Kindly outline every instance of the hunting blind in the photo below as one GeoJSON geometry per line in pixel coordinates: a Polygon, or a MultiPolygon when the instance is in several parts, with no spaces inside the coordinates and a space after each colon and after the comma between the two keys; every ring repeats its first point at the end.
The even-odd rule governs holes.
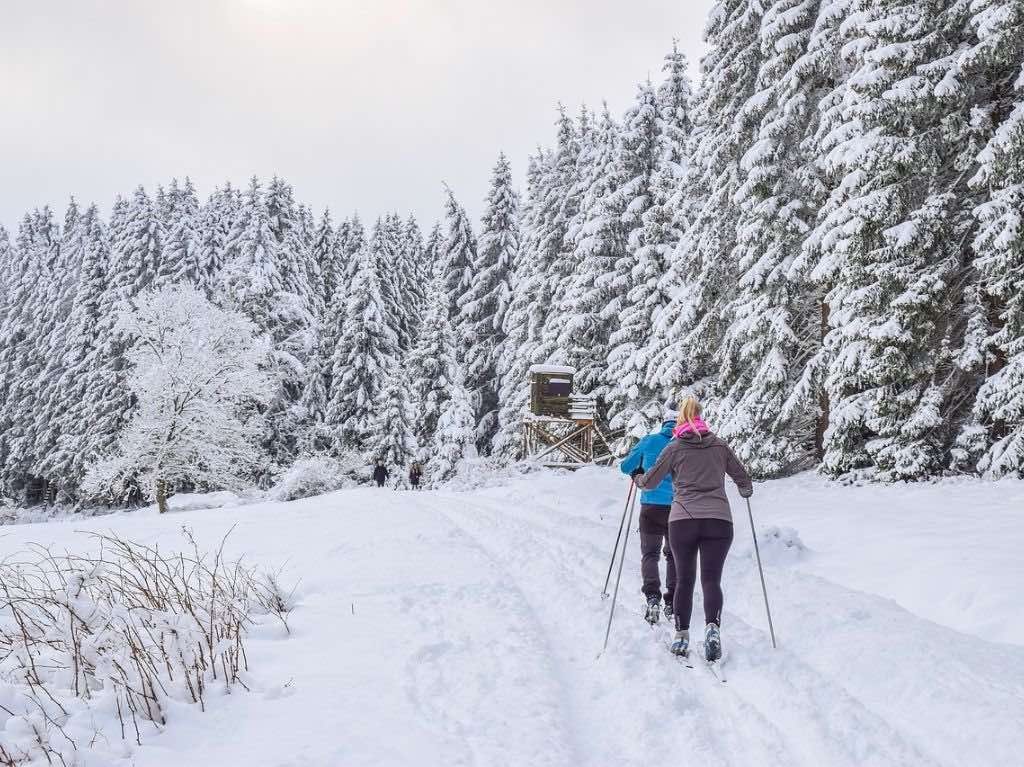
{"type": "Polygon", "coordinates": [[[524,416],[524,458],[541,462],[548,467],[577,468],[584,465],[612,459],[612,450],[597,423],[596,403],[593,397],[573,393],[575,370],[570,367],[547,365],[535,365],[530,368],[530,412],[524,416]],[[594,454],[598,443],[603,445],[599,455],[594,454]]]}

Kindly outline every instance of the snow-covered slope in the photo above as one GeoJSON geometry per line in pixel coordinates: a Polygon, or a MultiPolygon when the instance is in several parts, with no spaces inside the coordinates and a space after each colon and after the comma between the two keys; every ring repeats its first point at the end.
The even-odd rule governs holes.
{"type": "Polygon", "coordinates": [[[356,489],[304,501],[185,511],[159,516],[147,511],[79,521],[4,527],[0,554],[7,555],[35,542],[73,549],[88,545],[84,531],[113,529],[123,536],[167,547],[179,546],[182,524],[211,546],[234,526],[228,549],[264,566],[284,565],[284,580],[299,581],[291,638],[266,627],[249,642],[254,690],[214,702],[206,713],[184,706],[174,709],[167,731],[134,752],[138,767],[196,764],[312,767],[334,765],[637,765],[661,762],[725,765],[972,765],[1017,763],[1024,743],[1024,623],[1017,594],[1024,577],[1019,553],[1024,545],[1024,482],[846,488],[808,476],[758,486],[754,500],[780,648],[771,650],[744,507],[735,499],[737,541],[726,568],[725,642],[730,682],[723,686],[701,668],[687,669],[666,653],[667,628],[649,629],[640,618],[638,542],[632,535],[609,650],[599,658],[609,603],[599,598],[626,491],[625,479],[612,470],[589,469],[572,475],[532,474],[492,488],[463,493],[356,489]]]}

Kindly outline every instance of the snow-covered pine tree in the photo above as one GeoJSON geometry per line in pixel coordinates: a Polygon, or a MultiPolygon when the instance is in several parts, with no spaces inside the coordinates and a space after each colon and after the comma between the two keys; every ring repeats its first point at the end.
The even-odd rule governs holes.
{"type": "Polygon", "coordinates": [[[815,166],[815,135],[820,125],[819,105],[838,81],[838,19],[834,2],[811,0],[779,0],[766,9],[761,28],[762,63],[757,82],[757,95],[746,108],[746,118],[759,120],[756,137],[741,162],[745,177],[736,197],[740,209],[737,242],[732,255],[740,274],[736,293],[728,309],[731,321],[718,354],[720,399],[715,408],[719,432],[755,476],[778,476],[811,463],[815,456],[815,424],[819,409],[812,386],[800,388],[807,360],[815,354],[820,343],[822,291],[792,267],[825,197],[825,185],[815,166]]]}
{"type": "Polygon", "coordinates": [[[312,257],[317,263],[321,280],[318,289],[320,302],[325,308],[330,305],[340,281],[343,285],[344,280],[339,280],[339,270],[341,258],[338,237],[333,227],[329,210],[325,209],[315,232],[312,247],[312,257]]]}
{"type": "Polygon", "coordinates": [[[639,86],[636,101],[626,114],[620,140],[617,174],[621,182],[609,199],[611,213],[619,213],[625,235],[625,249],[618,253],[607,275],[602,277],[609,301],[602,311],[602,318],[612,322],[606,373],[607,399],[611,428],[625,430],[627,435],[638,438],[648,432],[654,420],[660,417],[663,398],[647,387],[645,358],[642,352],[651,336],[654,319],[664,305],[658,282],[664,272],[666,246],[661,220],[649,220],[648,214],[655,205],[654,183],[660,163],[667,153],[662,147],[659,107],[653,85],[649,81],[639,86]]]}
{"type": "Polygon", "coordinates": [[[25,217],[19,232],[17,246],[25,265],[12,297],[16,307],[11,317],[11,326],[6,333],[12,354],[12,384],[0,421],[9,425],[6,437],[8,447],[5,465],[5,479],[8,486],[19,490],[30,479],[34,465],[40,454],[37,442],[41,420],[47,417],[47,399],[52,383],[45,378],[51,335],[60,319],[59,309],[50,302],[58,301],[65,284],[66,265],[62,263],[60,230],[49,208],[45,207],[25,217]]]}
{"type": "Polygon", "coordinates": [[[953,460],[988,477],[1011,475],[1024,476],[1024,19],[1024,6],[1014,0],[979,0],[971,4],[969,26],[976,39],[961,54],[958,64],[960,79],[974,81],[986,101],[973,115],[973,123],[984,125],[988,138],[977,158],[978,168],[970,183],[973,189],[986,191],[988,197],[974,210],[979,226],[973,240],[974,264],[986,302],[977,297],[974,328],[983,339],[974,343],[973,367],[986,374],[973,405],[973,416],[959,436],[953,460]]]}
{"type": "Polygon", "coordinates": [[[415,412],[414,433],[419,450],[418,459],[423,462],[430,458],[430,447],[437,429],[438,420],[449,393],[451,382],[449,377],[456,364],[455,338],[450,319],[447,295],[443,288],[443,275],[437,274],[429,286],[427,306],[419,330],[417,342],[408,359],[412,391],[412,404],[415,412]]]}
{"type": "Polygon", "coordinates": [[[331,385],[325,423],[333,435],[335,449],[339,452],[349,449],[366,450],[376,430],[375,408],[380,390],[385,384],[398,352],[397,339],[384,318],[383,303],[374,254],[369,244],[365,244],[357,255],[358,267],[349,291],[341,327],[337,331],[337,342],[331,360],[331,385]]]}
{"type": "Polygon", "coordinates": [[[611,300],[608,275],[611,267],[625,250],[625,234],[621,217],[614,205],[613,195],[622,180],[618,163],[620,130],[605,104],[601,116],[588,133],[579,157],[580,211],[571,223],[566,236],[574,249],[575,269],[559,298],[557,314],[561,317],[561,323],[549,322],[548,327],[559,329],[556,345],[561,351],[560,362],[576,368],[575,382],[578,389],[604,400],[608,390],[606,372],[608,362],[609,338],[614,319],[603,312],[611,300]]]}
{"type": "Polygon", "coordinates": [[[7,318],[12,311],[11,294],[19,269],[19,258],[11,243],[8,231],[0,224],[0,492],[5,492],[4,480],[5,472],[4,467],[8,447],[6,437],[9,424],[4,421],[9,390],[11,385],[10,355],[11,351],[6,334],[8,327],[7,318]]]}
{"type": "Polygon", "coordinates": [[[461,464],[467,459],[475,458],[477,454],[475,446],[476,435],[475,422],[471,397],[464,384],[464,377],[460,366],[456,365],[447,376],[449,383],[446,400],[442,406],[430,452],[430,457],[424,462],[429,486],[436,487],[455,477],[461,464]]]}
{"type": "MultiPolygon", "coordinates": [[[[539,334],[532,358],[556,365],[569,365],[570,350],[563,343],[567,326],[574,321],[574,315],[567,308],[567,298],[580,267],[581,255],[575,247],[575,240],[585,222],[583,206],[584,198],[593,179],[592,168],[595,158],[597,136],[594,127],[594,117],[585,104],[580,107],[580,116],[574,127],[559,104],[558,145],[564,147],[564,151],[555,151],[561,159],[561,173],[555,193],[541,208],[546,211],[552,205],[557,214],[557,229],[561,234],[558,257],[551,262],[552,271],[549,276],[551,305],[544,307],[545,315],[537,330],[539,334]],[[571,160],[575,165],[569,174],[565,166],[571,160]]],[[[553,176],[548,181],[552,183],[557,179],[553,176]]]]}
{"type": "Polygon", "coordinates": [[[67,412],[78,403],[79,395],[70,389],[71,363],[78,351],[69,335],[71,316],[76,309],[80,270],[86,258],[89,244],[88,231],[98,215],[94,205],[83,215],[73,197],[66,212],[63,230],[53,262],[47,265],[46,291],[42,298],[43,311],[39,312],[36,326],[37,340],[34,344],[40,371],[33,373],[36,384],[33,395],[37,401],[27,416],[32,418],[31,432],[34,436],[32,474],[45,479],[51,491],[51,498],[55,498],[58,488],[63,490],[61,472],[55,470],[61,429],[67,412]]]}
{"type": "Polygon", "coordinates": [[[319,267],[312,253],[312,227],[301,206],[296,204],[291,185],[275,176],[268,187],[265,199],[271,230],[278,243],[276,254],[279,261],[278,270],[281,276],[283,292],[287,297],[287,326],[275,329],[275,347],[291,357],[295,373],[283,381],[289,408],[301,396],[304,367],[314,345],[315,321],[321,309],[318,299],[319,267]]]}
{"type": "Polygon", "coordinates": [[[965,249],[972,225],[968,170],[957,167],[967,127],[962,118],[971,90],[947,80],[954,53],[962,43],[966,4],[936,0],[928,3],[892,2],[880,5],[858,0],[845,27],[848,76],[839,142],[827,159],[826,168],[840,177],[807,244],[818,260],[812,275],[829,284],[829,330],[820,356],[830,408],[822,468],[832,475],[865,468],[880,479],[914,479],[941,470],[955,424],[943,415],[959,384],[952,352],[963,323],[965,249]]]}
{"type": "Polygon", "coordinates": [[[413,433],[416,422],[409,400],[409,382],[405,366],[394,358],[384,384],[375,403],[375,430],[368,442],[367,457],[373,461],[379,460],[388,468],[390,473],[400,478],[405,476],[405,471],[416,456],[416,441],[413,433]]]}
{"type": "Polygon", "coordinates": [[[567,237],[571,223],[578,215],[580,130],[560,105],[554,151],[539,150],[528,162],[527,193],[520,220],[521,240],[519,262],[514,272],[512,296],[504,324],[506,339],[497,367],[500,376],[498,430],[493,441],[492,453],[510,460],[521,452],[521,420],[529,400],[528,367],[535,363],[561,360],[563,349],[558,345],[560,321],[557,298],[569,287],[568,281],[575,268],[575,254],[567,237]],[[548,328],[554,318],[556,328],[548,328]]]}
{"type": "Polygon", "coordinates": [[[570,235],[573,222],[578,219],[582,193],[581,174],[586,172],[580,165],[580,155],[589,156],[585,149],[590,141],[590,115],[584,107],[581,111],[581,121],[578,125],[569,117],[563,105],[559,104],[556,125],[556,144],[553,152],[543,166],[543,182],[536,187],[541,196],[537,202],[531,236],[524,239],[526,258],[532,260],[538,258],[544,263],[531,273],[523,289],[528,292],[539,291],[531,303],[529,336],[532,340],[531,355],[534,361],[565,364],[565,351],[558,342],[568,317],[555,309],[568,290],[577,265],[576,254],[570,235]]]}
{"type": "Polygon", "coordinates": [[[112,218],[111,233],[115,238],[112,243],[115,255],[115,265],[111,272],[111,286],[118,300],[126,304],[142,291],[151,286],[160,274],[166,235],[162,219],[156,205],[149,197],[143,187],[139,185],[123,212],[123,220],[112,218]]]}
{"type": "MultiPolygon", "coordinates": [[[[290,187],[277,179],[273,185],[273,196],[265,195],[254,177],[245,196],[227,244],[226,261],[221,273],[219,295],[225,307],[241,311],[252,320],[260,331],[270,337],[274,372],[279,388],[266,414],[267,430],[264,441],[267,452],[281,464],[291,463],[296,451],[301,429],[302,413],[298,404],[302,396],[306,372],[305,366],[313,345],[313,320],[310,308],[310,287],[307,280],[306,259],[311,257],[300,237],[290,187]]],[[[261,481],[269,482],[274,472],[269,465],[261,481]]]]}
{"type": "MultiPolygon", "coordinates": [[[[318,230],[317,223],[310,207],[304,204],[299,204],[297,208],[298,232],[304,254],[301,260],[305,266],[305,281],[309,311],[314,321],[323,315],[325,308],[323,289],[323,276],[319,259],[315,256],[314,245],[318,230]]],[[[315,336],[315,330],[310,332],[315,336]]]]}
{"type": "Polygon", "coordinates": [[[403,290],[406,278],[402,271],[404,267],[401,255],[400,222],[396,216],[390,214],[377,220],[372,233],[371,242],[381,293],[383,318],[397,340],[398,348],[403,354],[410,346],[409,329],[411,319],[407,312],[408,308],[403,302],[403,290]]]}
{"type": "Polygon", "coordinates": [[[65,351],[64,367],[59,383],[63,404],[61,411],[54,418],[52,424],[56,435],[54,449],[40,460],[40,472],[59,482],[64,499],[75,497],[86,467],[94,458],[86,438],[92,429],[100,425],[90,421],[91,403],[89,398],[99,389],[93,385],[93,377],[103,370],[100,357],[103,346],[109,339],[104,338],[103,302],[109,276],[111,250],[108,235],[95,205],[91,205],[78,221],[81,255],[75,258],[80,264],[78,281],[70,314],[64,327],[65,351]]]}
{"type": "Polygon", "coordinates": [[[194,186],[187,176],[183,187],[179,187],[177,179],[173,179],[166,194],[167,201],[164,222],[166,237],[159,270],[155,282],[157,286],[186,283],[204,288],[206,278],[205,269],[200,260],[199,205],[194,186]]]}
{"type": "Polygon", "coordinates": [[[132,369],[128,381],[138,405],[114,452],[92,465],[82,486],[92,499],[120,502],[134,488],[140,486],[145,496],[156,499],[163,514],[168,493],[176,484],[202,488],[241,488],[251,483],[263,460],[257,445],[259,428],[256,408],[268,401],[275,386],[262,366],[268,358],[265,339],[259,336],[256,326],[241,313],[215,307],[194,286],[166,287],[137,297],[132,311],[123,313],[117,324],[120,333],[133,340],[126,356],[132,369]]]}
{"type": "Polygon", "coordinates": [[[224,266],[229,240],[235,224],[241,202],[238,191],[227,183],[224,188],[215,190],[200,210],[198,216],[198,259],[202,276],[199,283],[210,299],[220,284],[220,273],[224,266]]]}
{"type": "Polygon", "coordinates": [[[674,40],[672,51],[666,55],[663,67],[665,76],[656,93],[659,134],[659,156],[651,184],[652,205],[643,215],[643,239],[655,252],[662,271],[655,286],[659,297],[652,299],[657,308],[652,314],[650,331],[638,348],[638,361],[643,369],[644,384],[649,391],[657,391],[660,387],[653,382],[652,369],[657,360],[651,356],[654,331],[665,308],[673,299],[679,281],[673,270],[675,256],[688,224],[685,200],[685,179],[689,164],[688,148],[693,128],[691,113],[693,95],[688,72],[688,63],[684,54],[678,50],[678,42],[674,40]]]}
{"type": "Polygon", "coordinates": [[[538,250],[538,236],[543,209],[544,186],[547,180],[545,170],[549,157],[539,150],[537,155],[530,158],[527,168],[527,193],[520,217],[522,239],[519,256],[512,275],[512,294],[503,327],[505,339],[497,361],[499,388],[498,431],[493,441],[492,454],[510,460],[520,456],[522,445],[522,431],[521,420],[529,402],[529,382],[526,374],[534,358],[539,333],[531,337],[530,322],[537,296],[530,288],[542,283],[537,271],[545,269],[546,262],[536,257],[538,250]]]}
{"type": "MultiPolygon", "coordinates": [[[[439,268],[445,241],[445,237],[442,228],[441,221],[436,221],[424,244],[423,259],[419,273],[425,284],[429,284],[434,278],[439,268]]],[[[424,307],[426,305],[429,295],[425,295],[424,307]]]]}
{"type": "Polygon", "coordinates": [[[426,263],[424,241],[416,219],[411,214],[401,227],[400,254],[402,285],[401,293],[406,311],[408,327],[408,344],[410,349],[415,343],[419,326],[426,303],[426,288],[430,280],[432,272],[430,265],[426,263]]]}
{"type": "Polygon", "coordinates": [[[325,209],[313,235],[312,256],[318,266],[319,283],[316,287],[320,311],[317,317],[314,345],[306,365],[306,374],[300,401],[302,434],[300,448],[304,452],[318,452],[331,448],[330,434],[325,425],[328,392],[330,387],[330,365],[336,339],[336,332],[343,322],[337,310],[344,307],[344,291],[346,287],[343,276],[339,274],[341,256],[338,233],[333,228],[329,211],[325,209]]]}
{"type": "Polygon", "coordinates": [[[505,341],[503,324],[511,294],[512,272],[518,257],[519,240],[518,219],[518,197],[513,185],[510,163],[502,152],[492,172],[492,180],[481,225],[481,232],[475,261],[472,266],[473,281],[467,293],[463,295],[460,314],[465,352],[466,385],[473,399],[477,429],[477,448],[481,453],[488,454],[497,427],[498,387],[497,358],[505,341]]]}
{"type": "Polygon", "coordinates": [[[469,218],[461,204],[457,201],[452,190],[446,186],[445,211],[446,235],[439,254],[439,267],[453,325],[460,348],[464,349],[464,335],[460,313],[466,297],[471,289],[474,281],[473,266],[477,259],[477,242],[469,218]]]}
{"type": "Polygon", "coordinates": [[[721,0],[713,6],[705,33],[707,52],[701,61],[702,81],[692,110],[693,130],[688,150],[689,162],[684,182],[683,208],[676,216],[689,224],[659,285],[662,295],[672,296],[656,319],[651,339],[643,354],[647,362],[646,382],[656,391],[674,391],[686,386],[700,390],[716,375],[714,356],[727,323],[726,311],[737,279],[736,266],[730,259],[736,240],[738,208],[734,198],[741,182],[740,161],[752,142],[755,124],[745,115],[748,103],[754,95],[761,62],[760,29],[763,4],[757,0],[721,0]]]}
{"type": "Polygon", "coordinates": [[[342,255],[346,285],[352,282],[359,267],[359,255],[366,242],[365,229],[357,212],[342,228],[345,235],[339,239],[342,255]]]}

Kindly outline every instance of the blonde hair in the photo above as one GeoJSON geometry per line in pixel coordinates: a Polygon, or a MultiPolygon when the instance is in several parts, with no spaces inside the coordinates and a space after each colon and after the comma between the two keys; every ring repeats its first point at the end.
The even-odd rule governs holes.
{"type": "Polygon", "coordinates": [[[684,397],[680,405],[677,421],[678,424],[686,423],[690,426],[694,433],[699,434],[696,421],[702,414],[702,409],[700,404],[693,395],[684,397]]]}

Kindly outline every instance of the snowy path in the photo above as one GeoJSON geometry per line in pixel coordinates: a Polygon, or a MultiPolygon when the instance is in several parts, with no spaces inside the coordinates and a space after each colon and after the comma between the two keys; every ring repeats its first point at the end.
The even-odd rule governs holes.
{"type": "MultiPolygon", "coordinates": [[[[364,489],[294,503],[175,513],[162,518],[146,512],[87,521],[4,528],[0,543],[4,555],[34,541],[75,549],[87,544],[80,530],[113,529],[122,535],[173,548],[183,524],[211,544],[235,525],[228,548],[257,562],[286,565],[286,577],[300,582],[291,638],[267,625],[250,642],[254,691],[216,702],[205,715],[185,706],[173,711],[170,729],[134,754],[137,767],[168,767],[184,763],[282,767],[352,765],[588,766],[649,764],[652,760],[723,765],[952,765],[1015,764],[1024,742],[1024,646],[991,642],[930,622],[891,600],[821,576],[830,564],[818,555],[798,555],[778,541],[766,541],[764,553],[781,649],[771,650],[745,516],[737,518],[737,541],[727,567],[724,631],[730,682],[722,686],[703,668],[686,669],[666,653],[667,627],[650,630],[639,617],[639,543],[631,536],[611,644],[598,659],[609,604],[598,597],[618,523],[625,484],[615,473],[595,470],[569,476],[541,475],[470,493],[401,493],[364,489]]],[[[771,516],[771,484],[758,507],[771,516]]]]}

